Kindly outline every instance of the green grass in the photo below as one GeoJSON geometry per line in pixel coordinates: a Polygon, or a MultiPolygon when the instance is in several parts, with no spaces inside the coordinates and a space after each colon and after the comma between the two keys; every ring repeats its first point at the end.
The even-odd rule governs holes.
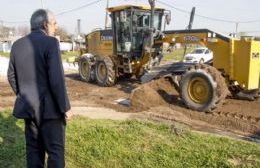
{"type": "Polygon", "coordinates": [[[25,145],[24,138],[24,134],[23,121],[21,120],[15,120],[10,114],[10,110],[6,110],[8,111],[0,112],[0,167],[12,167],[14,168],[25,167],[25,148],[24,150],[25,145]]]}
{"type": "MultiPolygon", "coordinates": [[[[184,53],[184,48],[179,48],[181,49],[175,49],[171,52],[169,53],[165,53],[163,59],[163,60],[168,61],[181,61],[183,59],[184,53]]],[[[192,46],[191,48],[187,48],[186,53],[186,54],[190,52],[194,49],[192,46]]]]}
{"type": "MultiPolygon", "coordinates": [[[[228,160],[234,160],[238,163],[237,167],[260,167],[260,146],[253,143],[244,142],[221,137],[210,136],[194,133],[188,130],[182,131],[180,135],[173,134],[170,125],[156,123],[147,121],[137,121],[133,120],[127,121],[95,120],[80,117],[76,117],[67,125],[66,140],[66,167],[71,168],[78,167],[82,168],[87,167],[137,167],[171,167],[175,168],[182,167],[236,167],[228,160]]],[[[23,122],[15,120],[11,115],[9,111],[0,112],[0,136],[2,140],[0,142],[0,167],[25,167],[24,157],[25,157],[23,130],[23,122]]]]}
{"type": "MultiPolygon", "coordinates": [[[[183,57],[184,49],[183,48],[179,49],[173,50],[173,52],[169,53],[165,53],[164,56],[163,60],[170,61],[179,61],[183,59],[183,57]]],[[[61,55],[62,60],[65,61],[69,58],[76,56],[78,56],[78,51],[70,51],[68,52],[62,52],[61,55]]],[[[0,55],[8,58],[10,57],[10,53],[8,53],[0,52],[0,55]]],[[[187,48],[186,54],[187,53],[191,52],[193,48],[187,48]]]]}
{"type": "Polygon", "coordinates": [[[0,52],[0,56],[1,56],[9,58],[10,57],[10,53],[8,52],[0,52]]]}
{"type": "Polygon", "coordinates": [[[69,58],[79,55],[79,52],[77,51],[72,52],[74,51],[72,51],[68,51],[70,52],[62,52],[61,57],[63,61],[65,61],[69,58]]]}

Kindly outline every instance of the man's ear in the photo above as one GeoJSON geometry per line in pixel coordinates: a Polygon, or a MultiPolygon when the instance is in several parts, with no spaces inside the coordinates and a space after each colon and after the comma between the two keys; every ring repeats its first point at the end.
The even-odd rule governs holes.
{"type": "Polygon", "coordinates": [[[44,30],[48,30],[48,25],[46,24],[49,24],[45,21],[43,24],[43,26],[44,30]]]}

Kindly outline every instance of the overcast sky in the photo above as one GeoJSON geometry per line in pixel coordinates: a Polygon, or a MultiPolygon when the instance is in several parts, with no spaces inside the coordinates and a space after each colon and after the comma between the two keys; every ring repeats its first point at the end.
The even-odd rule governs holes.
{"type": "MultiPolygon", "coordinates": [[[[260,0],[185,0],[157,0],[156,5],[172,11],[172,23],[166,28],[170,30],[177,29],[185,29],[189,21],[189,13],[182,12],[178,10],[174,9],[174,7],[185,11],[191,11],[192,7],[196,7],[196,12],[197,16],[195,16],[193,28],[207,28],[222,33],[227,34],[236,31],[236,24],[233,22],[239,22],[238,27],[238,31],[247,32],[260,36],[260,0]],[[199,16],[205,16],[216,20],[207,19],[199,16]],[[249,21],[256,21],[258,22],[242,23],[249,21]],[[215,21],[220,20],[230,21],[231,22],[215,21]]],[[[0,24],[2,23],[7,26],[29,25],[29,19],[33,11],[42,7],[42,1],[44,7],[52,11],[56,15],[58,25],[64,28],[71,33],[76,33],[77,19],[81,19],[81,28],[82,32],[87,33],[96,28],[104,28],[105,16],[106,0],[102,0],[89,6],[88,6],[59,15],[58,14],[98,1],[99,0],[0,0],[0,24]]],[[[147,0],[110,0],[110,6],[113,6],[127,4],[140,4],[149,5],[147,0]]]]}

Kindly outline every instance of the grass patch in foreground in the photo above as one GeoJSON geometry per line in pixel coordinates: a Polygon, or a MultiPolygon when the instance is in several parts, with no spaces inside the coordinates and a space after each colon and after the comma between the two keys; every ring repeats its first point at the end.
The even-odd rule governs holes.
{"type": "Polygon", "coordinates": [[[0,56],[7,57],[5,58],[10,58],[10,53],[8,52],[0,52],[0,56]]]}
{"type": "MultiPolygon", "coordinates": [[[[82,167],[150,167],[190,167],[236,167],[260,167],[260,148],[257,144],[239,141],[218,137],[201,135],[187,131],[183,131],[181,135],[175,135],[171,130],[171,126],[151,122],[129,121],[93,120],[80,117],[76,117],[67,125],[66,140],[66,168],[82,167]]],[[[25,156],[23,131],[22,127],[23,123],[12,118],[9,112],[0,112],[0,135],[3,140],[0,143],[0,165],[4,167],[25,167],[24,158],[25,156]]]]}
{"type": "Polygon", "coordinates": [[[17,168],[21,168],[25,167],[25,149],[24,130],[23,121],[21,120],[17,120],[11,115],[10,110],[5,110],[7,111],[0,111],[0,167],[4,168],[4,167],[8,168],[10,167],[17,168]]]}

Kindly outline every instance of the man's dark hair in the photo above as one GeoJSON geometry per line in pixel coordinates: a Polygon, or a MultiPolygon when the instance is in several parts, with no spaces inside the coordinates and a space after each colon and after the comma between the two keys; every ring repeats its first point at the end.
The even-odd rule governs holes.
{"type": "Polygon", "coordinates": [[[31,27],[31,31],[37,30],[44,29],[44,23],[47,23],[48,22],[49,14],[52,13],[48,10],[43,9],[39,9],[35,11],[32,15],[30,21],[31,27]]]}

